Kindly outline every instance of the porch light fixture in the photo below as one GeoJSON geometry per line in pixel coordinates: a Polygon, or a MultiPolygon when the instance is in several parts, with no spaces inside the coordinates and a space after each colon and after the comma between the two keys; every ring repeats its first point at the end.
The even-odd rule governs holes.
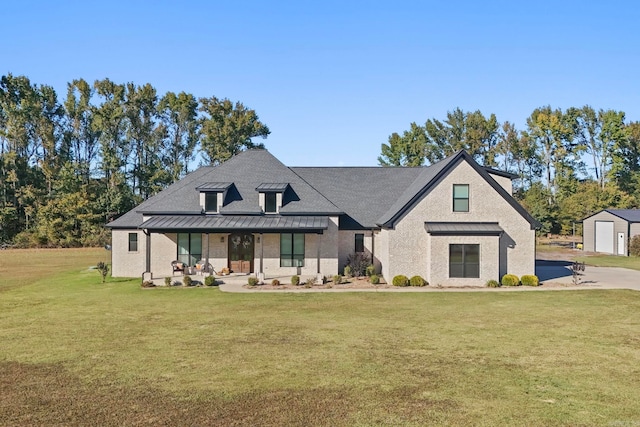
{"type": "Polygon", "coordinates": [[[220,237],[220,242],[223,243],[224,243],[224,236],[220,237]]]}
{"type": "Polygon", "coordinates": [[[260,236],[258,236],[257,239],[257,243],[260,243],[260,236]]]}

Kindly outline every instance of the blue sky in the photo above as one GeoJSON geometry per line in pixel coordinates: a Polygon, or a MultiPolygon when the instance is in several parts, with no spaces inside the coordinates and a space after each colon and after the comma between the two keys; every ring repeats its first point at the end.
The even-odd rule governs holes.
{"type": "Polygon", "coordinates": [[[160,93],[186,91],[198,97],[215,96],[241,102],[254,109],[272,133],[264,142],[268,149],[288,166],[376,165],[381,146],[392,132],[403,132],[413,120],[421,125],[429,118],[441,119],[453,108],[496,114],[500,122],[508,120],[522,128],[533,109],[547,104],[561,108],[585,106],[626,111],[628,121],[640,121],[640,4],[633,1],[483,1],[405,1],[231,2],[205,1],[21,1],[2,4],[0,32],[0,74],[27,75],[33,83],[53,85],[62,100],[66,93],[66,83],[78,77],[91,81],[107,77],[117,82],[151,83],[160,93]]]}

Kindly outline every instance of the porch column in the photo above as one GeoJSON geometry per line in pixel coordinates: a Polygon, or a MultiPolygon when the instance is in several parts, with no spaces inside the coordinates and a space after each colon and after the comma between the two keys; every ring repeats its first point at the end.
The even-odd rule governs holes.
{"type": "Polygon", "coordinates": [[[150,233],[145,230],[143,231],[146,236],[146,268],[145,272],[150,272],[150,268],[151,256],[150,251],[151,253],[151,246],[150,233]]]}
{"type": "Polygon", "coordinates": [[[142,230],[145,235],[146,246],[145,263],[145,271],[142,276],[143,283],[146,280],[151,280],[153,275],[150,270],[151,254],[151,246],[150,233],[146,230],[142,230]]]}
{"type": "Polygon", "coordinates": [[[320,272],[320,253],[321,255],[320,246],[321,241],[320,237],[321,235],[322,234],[318,233],[315,235],[317,236],[316,241],[317,239],[317,273],[319,276],[320,272]]]}
{"type": "Polygon", "coordinates": [[[260,242],[260,273],[263,274],[263,266],[264,240],[263,233],[261,233],[259,234],[260,242]]]}
{"type": "Polygon", "coordinates": [[[209,257],[210,251],[209,253],[210,248],[209,233],[205,233],[207,245],[206,254],[205,267],[206,269],[209,263],[209,257]]]}

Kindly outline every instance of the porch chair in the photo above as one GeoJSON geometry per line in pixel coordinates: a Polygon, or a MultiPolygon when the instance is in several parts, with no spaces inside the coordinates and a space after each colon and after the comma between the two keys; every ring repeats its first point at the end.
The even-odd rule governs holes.
{"type": "Polygon", "coordinates": [[[186,266],[185,264],[177,260],[173,260],[171,264],[172,268],[172,276],[177,272],[181,272],[184,276],[186,266]]]}
{"type": "Polygon", "coordinates": [[[215,270],[211,264],[207,262],[203,259],[202,259],[197,262],[195,267],[196,269],[197,274],[203,275],[208,272],[210,273],[217,274],[215,270]]]}

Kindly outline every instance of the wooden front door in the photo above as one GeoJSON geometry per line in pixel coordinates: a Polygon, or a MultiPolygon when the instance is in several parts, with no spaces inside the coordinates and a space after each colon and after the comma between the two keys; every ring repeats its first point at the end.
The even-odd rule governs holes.
{"type": "Polygon", "coordinates": [[[252,234],[231,234],[228,239],[229,245],[229,269],[236,273],[250,273],[253,271],[254,251],[254,239],[252,234]]]}

